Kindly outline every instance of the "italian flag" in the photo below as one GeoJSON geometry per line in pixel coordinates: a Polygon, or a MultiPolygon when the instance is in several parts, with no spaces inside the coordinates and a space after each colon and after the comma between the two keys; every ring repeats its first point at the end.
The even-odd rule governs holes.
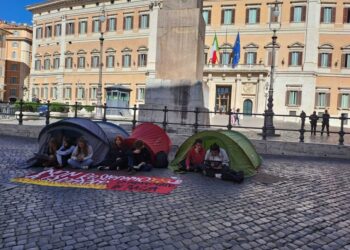
{"type": "Polygon", "coordinates": [[[212,64],[214,64],[218,61],[219,49],[217,37],[215,32],[215,34],[214,39],[212,45],[210,53],[210,60],[212,64]]]}

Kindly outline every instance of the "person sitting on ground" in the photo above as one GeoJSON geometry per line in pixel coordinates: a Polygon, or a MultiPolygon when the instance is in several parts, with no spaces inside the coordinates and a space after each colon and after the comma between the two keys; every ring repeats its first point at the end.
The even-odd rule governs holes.
{"type": "Polygon", "coordinates": [[[38,164],[44,167],[52,167],[57,166],[57,163],[56,152],[58,148],[58,144],[56,139],[52,137],[49,140],[48,145],[44,153],[40,154],[39,153],[35,153],[35,157],[37,160],[37,164],[38,164]]]}
{"type": "Polygon", "coordinates": [[[72,167],[74,168],[87,169],[91,166],[93,162],[92,158],[93,154],[93,150],[92,148],[84,137],[80,137],[77,142],[77,145],[74,150],[72,154],[70,159],[68,160],[68,164],[72,167]]]}
{"type": "Polygon", "coordinates": [[[136,140],[134,144],[132,149],[128,156],[128,172],[137,171],[149,171],[152,169],[151,160],[151,156],[150,152],[145,146],[143,141],[141,140],[136,140]]]}
{"type": "Polygon", "coordinates": [[[112,149],[111,153],[110,153],[106,162],[106,166],[102,166],[104,165],[98,167],[99,170],[115,170],[126,169],[128,166],[128,161],[127,152],[126,148],[124,144],[124,140],[122,136],[117,135],[114,140],[115,142],[112,149]]]}
{"type": "Polygon", "coordinates": [[[218,145],[218,144],[215,143],[211,145],[209,150],[207,150],[205,157],[205,167],[203,171],[205,175],[212,176],[212,178],[215,174],[222,173],[222,169],[228,168],[229,164],[229,159],[227,154],[225,150],[218,145]]]}
{"type": "Polygon", "coordinates": [[[71,139],[65,136],[64,135],[62,146],[57,150],[56,154],[58,165],[57,167],[60,168],[66,167],[68,164],[68,160],[71,156],[75,148],[75,147],[72,143],[71,139]]]}
{"type": "Polygon", "coordinates": [[[203,147],[203,143],[202,139],[196,139],[193,145],[189,151],[188,152],[185,160],[180,163],[179,171],[180,170],[193,171],[198,172],[202,172],[202,171],[204,167],[205,149],[203,147]]]}

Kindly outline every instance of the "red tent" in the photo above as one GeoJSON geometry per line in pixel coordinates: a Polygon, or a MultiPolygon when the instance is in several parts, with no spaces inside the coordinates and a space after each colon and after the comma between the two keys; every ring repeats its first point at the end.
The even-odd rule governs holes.
{"type": "Polygon", "coordinates": [[[167,134],[163,129],[156,125],[152,123],[143,123],[137,126],[136,126],[129,138],[126,139],[126,141],[127,145],[132,146],[133,143],[137,140],[142,140],[145,144],[145,145],[150,151],[152,155],[152,159],[154,159],[155,155],[160,152],[163,151],[167,154],[169,153],[171,145],[171,141],[167,134]]]}

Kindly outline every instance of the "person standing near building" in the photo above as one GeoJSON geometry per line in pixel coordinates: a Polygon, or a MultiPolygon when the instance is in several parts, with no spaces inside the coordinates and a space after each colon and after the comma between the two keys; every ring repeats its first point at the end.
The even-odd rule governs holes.
{"type": "Polygon", "coordinates": [[[312,115],[309,116],[309,118],[311,126],[311,135],[316,135],[316,132],[317,122],[319,118],[316,113],[316,111],[314,111],[312,115]]]}
{"type": "Polygon", "coordinates": [[[329,136],[329,122],[330,116],[327,110],[325,110],[325,112],[322,116],[322,123],[321,136],[323,136],[324,128],[326,127],[327,132],[327,136],[329,136]]]}
{"type": "Polygon", "coordinates": [[[239,118],[239,114],[240,110],[238,107],[236,110],[236,113],[234,114],[235,124],[236,125],[240,126],[239,118]]]}

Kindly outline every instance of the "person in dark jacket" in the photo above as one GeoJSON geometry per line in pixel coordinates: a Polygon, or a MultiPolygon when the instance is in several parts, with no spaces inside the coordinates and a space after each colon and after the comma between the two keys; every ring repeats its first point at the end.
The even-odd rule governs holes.
{"type": "Polygon", "coordinates": [[[316,135],[316,132],[317,122],[319,118],[316,113],[316,111],[314,111],[312,115],[309,116],[309,118],[311,126],[311,135],[316,135]]]}
{"type": "Polygon", "coordinates": [[[322,122],[321,137],[323,134],[325,126],[327,131],[327,135],[328,137],[330,133],[329,132],[329,122],[330,116],[327,110],[325,110],[325,112],[322,116],[322,122]]]}
{"type": "Polygon", "coordinates": [[[106,165],[99,166],[98,169],[101,170],[117,170],[126,169],[128,165],[128,160],[127,151],[126,147],[124,143],[124,138],[121,136],[117,135],[115,138],[115,144],[114,144],[106,162],[106,165]]]}
{"type": "Polygon", "coordinates": [[[141,140],[136,140],[134,144],[132,149],[128,156],[128,172],[143,171],[149,171],[152,169],[151,160],[151,155],[150,151],[146,148],[143,141],[141,140]]]}

